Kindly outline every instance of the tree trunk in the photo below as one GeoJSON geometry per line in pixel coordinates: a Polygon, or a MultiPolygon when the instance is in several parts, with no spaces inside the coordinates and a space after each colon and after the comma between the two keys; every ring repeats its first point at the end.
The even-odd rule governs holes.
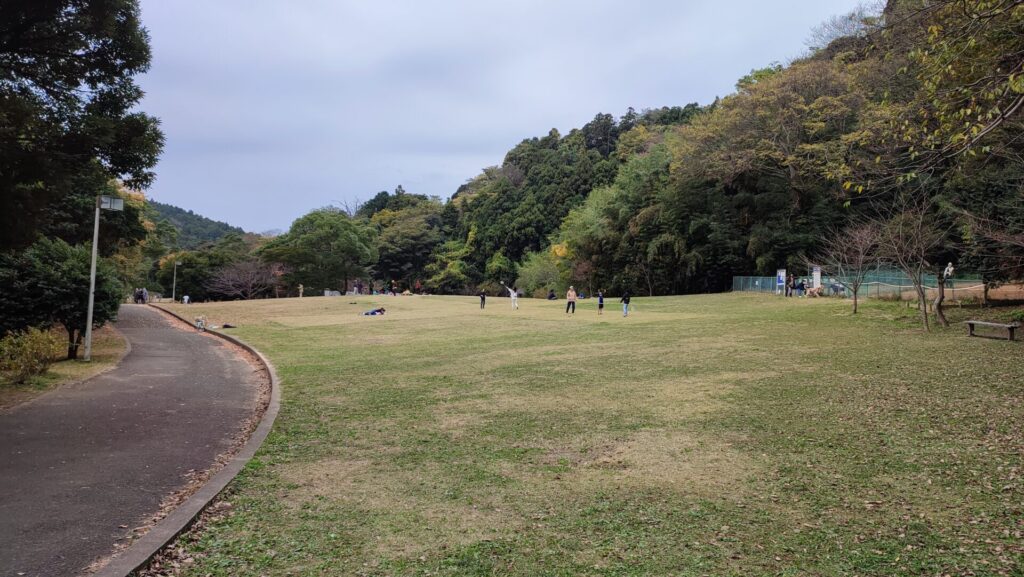
{"type": "Polygon", "coordinates": [[[941,276],[937,280],[938,290],[938,294],[933,304],[936,318],[940,325],[944,327],[948,327],[949,323],[944,314],[942,306],[945,296],[944,291],[946,279],[941,276]]]}
{"type": "Polygon", "coordinates": [[[989,303],[989,297],[988,299],[989,291],[990,286],[988,282],[984,282],[983,287],[982,306],[987,307],[989,303]]]}
{"type": "Polygon", "coordinates": [[[857,314],[858,310],[858,301],[859,283],[851,287],[853,291],[853,314],[857,314]]]}
{"type": "Polygon", "coordinates": [[[923,327],[925,332],[930,332],[930,328],[928,314],[927,298],[922,285],[918,285],[915,287],[918,298],[918,306],[920,311],[923,327]]]}
{"type": "Polygon", "coordinates": [[[76,329],[68,329],[68,341],[67,360],[75,360],[77,356],[78,343],[76,337],[76,329]]]}

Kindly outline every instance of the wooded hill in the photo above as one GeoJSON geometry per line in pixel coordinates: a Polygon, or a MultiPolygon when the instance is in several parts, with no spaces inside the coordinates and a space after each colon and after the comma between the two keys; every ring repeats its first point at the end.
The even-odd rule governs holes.
{"type": "Polygon", "coordinates": [[[224,222],[213,220],[185,209],[151,200],[147,200],[146,205],[153,210],[153,221],[165,220],[177,230],[176,245],[182,249],[194,249],[206,243],[210,243],[230,234],[243,235],[244,231],[238,227],[232,226],[224,222]]]}
{"type": "MultiPolygon", "coordinates": [[[[471,178],[446,201],[404,191],[381,192],[354,211],[328,207],[299,218],[286,234],[254,244],[252,255],[238,255],[249,271],[255,258],[280,272],[256,291],[246,288],[245,294],[296,294],[299,283],[309,291],[349,289],[358,278],[386,286],[444,294],[503,293],[500,283],[516,284],[526,294],[538,295],[573,284],[590,294],[597,290],[656,295],[728,290],[733,275],[772,275],[778,267],[800,272],[815,263],[837,272],[848,250],[863,247],[861,263],[882,263],[902,269],[912,280],[939,271],[949,262],[992,283],[1021,278],[1024,268],[1024,0],[891,0],[880,13],[862,9],[828,21],[810,34],[815,47],[791,64],[757,69],[737,81],[735,92],[711,103],[627,112],[620,117],[600,113],[580,129],[525,139],[506,154],[502,162],[471,178]]],[[[164,262],[159,279],[171,275],[164,262]]]]}
{"type": "Polygon", "coordinates": [[[380,259],[374,269],[379,279],[440,292],[469,292],[516,279],[528,294],[569,285],[646,294],[671,294],[727,290],[732,275],[772,275],[777,267],[800,271],[851,224],[866,222],[900,228],[914,218],[934,236],[916,257],[925,269],[941,268],[948,260],[993,282],[1021,276],[1024,232],[1024,128],[1021,111],[1024,88],[1024,5],[1019,1],[947,1],[923,3],[890,1],[882,14],[859,10],[826,23],[811,35],[821,45],[791,64],[754,70],[737,82],[736,92],[711,104],[628,112],[619,119],[602,113],[580,129],[525,140],[506,154],[504,161],[469,180],[447,203],[403,192],[381,193],[358,212],[378,235],[380,259]]]}

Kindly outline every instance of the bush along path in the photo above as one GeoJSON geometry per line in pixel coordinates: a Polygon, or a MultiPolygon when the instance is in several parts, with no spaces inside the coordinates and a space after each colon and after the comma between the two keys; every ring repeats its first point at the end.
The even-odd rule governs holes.
{"type": "Polygon", "coordinates": [[[265,378],[261,370],[223,341],[187,329],[153,309],[140,306],[124,306],[117,327],[131,343],[131,352],[116,369],[84,382],[71,385],[0,415],[0,543],[0,575],[63,576],[80,574],[129,543],[208,475],[247,435],[261,406],[265,378]]]}

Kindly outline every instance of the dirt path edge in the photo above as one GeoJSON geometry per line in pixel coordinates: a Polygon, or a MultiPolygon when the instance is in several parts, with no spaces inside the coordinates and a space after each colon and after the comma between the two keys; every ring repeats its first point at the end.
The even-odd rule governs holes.
{"type": "MultiPolygon", "coordinates": [[[[207,332],[244,349],[257,358],[264,367],[270,379],[270,399],[260,422],[250,437],[225,466],[210,478],[208,482],[183,502],[173,511],[161,520],[149,531],[112,559],[92,577],[127,577],[145,566],[161,550],[192,525],[205,508],[218,496],[252,458],[270,432],[280,408],[280,384],[274,367],[264,355],[240,339],[212,330],[207,332]]],[[[191,322],[164,308],[150,304],[150,306],[191,326],[191,322]]]]}

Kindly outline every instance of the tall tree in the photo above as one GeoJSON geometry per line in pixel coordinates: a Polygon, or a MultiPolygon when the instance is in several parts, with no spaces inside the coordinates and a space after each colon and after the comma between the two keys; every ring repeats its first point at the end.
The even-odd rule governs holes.
{"type": "Polygon", "coordinates": [[[132,78],[148,69],[150,61],[149,37],[140,22],[138,0],[18,0],[0,3],[0,249],[26,247],[44,228],[48,234],[79,236],[74,223],[81,222],[81,206],[90,207],[91,198],[116,178],[133,188],[147,187],[154,178],[152,171],[164,141],[156,119],[135,109],[144,94],[132,78]],[[71,233],[60,225],[71,223],[71,233]]]}
{"type": "Polygon", "coordinates": [[[433,251],[442,242],[441,221],[441,204],[433,200],[423,200],[418,203],[396,210],[386,208],[374,214],[370,222],[378,229],[377,244],[379,258],[374,268],[376,277],[387,283],[398,281],[405,287],[413,287],[416,281],[424,279],[426,275],[424,268],[429,264],[433,251]]]}
{"type": "Polygon", "coordinates": [[[376,262],[378,257],[372,229],[364,223],[354,220],[338,209],[325,208],[313,211],[295,221],[288,232],[268,242],[259,252],[263,260],[282,263],[289,268],[285,278],[293,284],[303,284],[307,290],[340,289],[347,291],[351,280],[367,275],[367,268],[376,262]]]}
{"type": "MultiPolygon", "coordinates": [[[[22,330],[31,326],[44,328],[59,324],[66,329],[68,337],[68,359],[75,359],[85,330],[89,291],[91,252],[88,246],[72,246],[61,240],[41,238],[25,251],[18,253],[0,253],[0,336],[14,330],[22,330]]],[[[113,268],[102,258],[98,263],[93,317],[94,329],[115,318],[125,294],[113,268]]]]}

